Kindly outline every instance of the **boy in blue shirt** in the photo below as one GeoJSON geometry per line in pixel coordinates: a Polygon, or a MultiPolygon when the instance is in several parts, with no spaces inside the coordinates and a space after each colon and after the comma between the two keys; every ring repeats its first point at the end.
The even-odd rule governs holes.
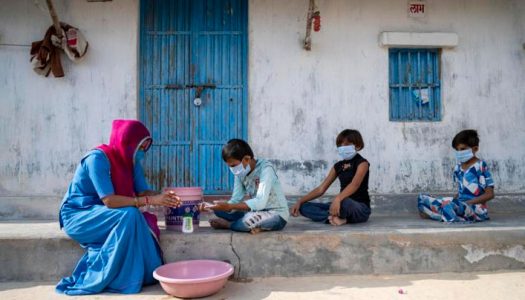
{"type": "Polygon", "coordinates": [[[456,151],[456,158],[458,162],[454,169],[454,181],[458,183],[458,193],[454,198],[450,197],[441,197],[435,198],[421,193],[418,198],[418,207],[421,217],[446,222],[477,222],[489,220],[487,207],[486,203],[494,198],[494,182],[490,173],[486,162],[474,156],[479,149],[479,138],[476,130],[463,130],[456,135],[452,142],[452,146],[456,151]]]}
{"type": "Polygon", "coordinates": [[[281,230],[286,226],[289,215],[288,205],[274,168],[271,163],[263,159],[255,159],[252,149],[245,141],[238,139],[232,139],[222,148],[222,158],[235,176],[234,187],[231,199],[226,203],[217,203],[210,207],[218,218],[210,220],[211,226],[216,229],[230,229],[235,231],[256,233],[260,231],[281,230]],[[244,201],[245,194],[249,195],[250,199],[244,201]]]}

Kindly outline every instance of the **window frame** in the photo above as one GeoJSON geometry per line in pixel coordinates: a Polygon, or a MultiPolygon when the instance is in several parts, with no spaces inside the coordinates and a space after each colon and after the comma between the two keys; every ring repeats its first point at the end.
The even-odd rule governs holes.
{"type": "Polygon", "coordinates": [[[441,77],[441,48],[396,48],[388,48],[388,57],[389,67],[388,71],[389,81],[389,121],[396,122],[437,122],[442,121],[441,77]],[[424,90],[426,90],[427,97],[421,97],[424,90]],[[426,54],[426,59],[421,57],[426,54]],[[419,93],[413,93],[419,89],[419,93]],[[413,66],[415,61],[417,66],[413,66]],[[406,95],[410,95],[408,99],[406,95]],[[413,55],[416,55],[415,60],[413,55]]]}

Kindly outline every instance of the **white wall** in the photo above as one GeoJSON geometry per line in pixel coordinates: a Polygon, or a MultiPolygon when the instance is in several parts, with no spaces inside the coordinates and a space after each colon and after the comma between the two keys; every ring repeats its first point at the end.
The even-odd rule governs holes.
{"type": "MultiPolygon", "coordinates": [[[[364,135],[366,145],[363,154],[371,163],[371,192],[379,193],[452,190],[451,169],[454,162],[450,142],[454,134],[464,128],[478,128],[481,138],[481,156],[491,161],[499,192],[525,192],[525,160],[525,66],[525,1],[481,1],[427,0],[427,18],[419,21],[407,19],[405,10],[406,0],[369,1],[327,0],[318,2],[322,17],[322,31],[313,35],[313,51],[302,50],[308,1],[250,0],[249,139],[258,156],[276,160],[286,193],[291,194],[303,193],[320,182],[336,158],[335,135],[344,128],[357,128],[364,135]],[[383,31],[432,31],[455,32],[459,35],[459,46],[442,52],[443,73],[442,78],[443,121],[438,123],[394,123],[388,121],[387,49],[378,47],[378,34],[383,31]]],[[[61,79],[40,77],[28,65],[29,47],[0,46],[0,198],[8,196],[53,197],[60,198],[65,190],[80,156],[91,147],[107,140],[111,120],[115,118],[132,118],[136,116],[138,11],[138,0],[89,3],[84,0],[54,0],[59,16],[82,30],[91,44],[85,61],[75,65],[63,58],[66,76],[61,79]]],[[[50,20],[47,14],[35,7],[32,0],[16,1],[2,0],[0,7],[0,44],[26,44],[42,38],[50,20]]]]}
{"type": "MultiPolygon", "coordinates": [[[[136,101],[138,5],[137,0],[90,3],[84,0],[54,0],[55,6],[61,20],[81,29],[90,44],[85,60],[75,65],[62,56],[65,78],[42,77],[33,72],[29,63],[29,47],[0,46],[0,157],[0,196],[30,196],[63,195],[81,155],[93,146],[107,141],[112,118],[132,118],[136,116],[136,101]]],[[[48,13],[35,6],[33,0],[15,1],[2,0],[0,4],[0,44],[15,44],[30,45],[32,41],[41,40],[51,21],[48,13]]],[[[42,8],[46,8],[44,0],[40,0],[42,8]]]]}
{"type": "Polygon", "coordinates": [[[307,52],[300,47],[304,36],[307,1],[252,0],[250,8],[250,83],[249,134],[251,143],[259,155],[277,160],[280,167],[280,178],[288,194],[302,193],[316,186],[324,177],[336,159],[335,136],[344,128],[358,128],[364,137],[366,146],[362,153],[371,163],[370,190],[376,193],[399,193],[423,191],[452,191],[451,169],[454,163],[450,141],[458,131],[468,128],[478,129],[481,140],[479,155],[490,162],[499,192],[525,192],[525,128],[525,50],[521,47],[525,40],[525,1],[444,1],[428,0],[425,20],[414,20],[407,17],[405,0],[360,1],[336,0],[318,1],[322,22],[321,32],[313,34],[312,52],[307,52]],[[442,85],[443,121],[436,123],[409,123],[389,122],[388,89],[388,50],[378,46],[378,34],[383,31],[454,32],[459,35],[459,47],[442,51],[442,85]]]}

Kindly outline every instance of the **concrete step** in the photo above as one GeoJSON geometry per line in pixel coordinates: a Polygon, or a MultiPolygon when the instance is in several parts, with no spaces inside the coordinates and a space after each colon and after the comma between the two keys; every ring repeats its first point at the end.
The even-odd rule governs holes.
{"type": "MultiPolygon", "coordinates": [[[[16,196],[0,195],[0,221],[5,220],[21,220],[25,219],[42,220],[55,220],[58,216],[58,210],[63,196],[16,196]]],[[[374,215],[378,215],[393,216],[401,214],[410,214],[417,213],[417,194],[400,194],[396,195],[388,194],[371,194],[371,204],[374,215]]],[[[489,203],[490,213],[515,213],[520,212],[525,213],[525,194],[521,193],[515,193],[511,194],[498,194],[496,198],[489,203]]],[[[206,201],[229,199],[228,195],[210,195],[206,196],[206,201]]],[[[288,195],[287,197],[290,207],[300,197],[298,196],[288,195]]],[[[334,196],[325,196],[317,201],[324,202],[331,201],[334,196]]]]}
{"type": "MultiPolygon", "coordinates": [[[[367,274],[400,274],[485,271],[525,269],[525,214],[491,214],[492,221],[468,225],[449,225],[421,219],[414,215],[385,216],[373,215],[368,223],[338,227],[310,222],[303,218],[292,218],[285,230],[278,232],[267,232],[254,235],[213,230],[206,221],[202,221],[202,227],[192,235],[162,230],[161,242],[167,262],[190,259],[210,259],[229,260],[235,267],[235,277],[244,278],[278,276],[302,276],[328,274],[362,275],[367,274]]],[[[0,281],[56,281],[61,277],[70,274],[83,251],[78,245],[59,230],[57,222],[41,221],[2,221],[0,225],[0,281]]]]}

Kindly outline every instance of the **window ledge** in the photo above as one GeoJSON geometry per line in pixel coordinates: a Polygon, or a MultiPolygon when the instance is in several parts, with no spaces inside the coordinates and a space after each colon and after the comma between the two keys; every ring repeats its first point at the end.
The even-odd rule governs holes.
{"type": "Polygon", "coordinates": [[[398,47],[421,48],[447,48],[456,47],[458,44],[458,35],[455,33],[433,32],[429,33],[413,32],[381,32],[379,36],[379,43],[381,47],[398,47]]]}

